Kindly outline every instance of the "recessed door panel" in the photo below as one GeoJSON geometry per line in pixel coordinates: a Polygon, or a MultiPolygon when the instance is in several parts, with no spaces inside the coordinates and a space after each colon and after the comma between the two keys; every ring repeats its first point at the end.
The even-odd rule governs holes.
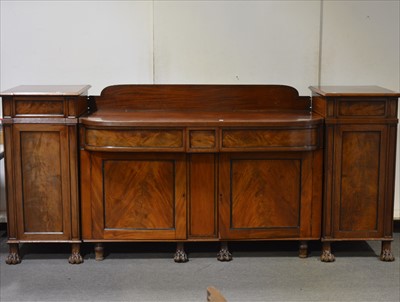
{"type": "Polygon", "coordinates": [[[104,192],[105,218],[105,229],[172,229],[175,227],[174,214],[175,193],[174,168],[174,162],[170,160],[108,160],[103,162],[104,192]]]}
{"type": "Polygon", "coordinates": [[[28,125],[20,124],[14,126],[15,134],[17,138],[16,143],[16,178],[17,186],[23,189],[16,193],[18,207],[19,233],[20,240],[40,240],[44,235],[47,240],[57,240],[70,239],[70,202],[68,142],[67,126],[51,125],[28,125]]]}
{"type": "Polygon", "coordinates": [[[382,219],[384,199],[384,184],[385,178],[384,174],[385,160],[385,147],[386,136],[385,127],[380,125],[366,125],[362,126],[340,126],[337,131],[336,138],[338,147],[335,154],[335,161],[340,164],[334,175],[335,180],[334,203],[334,231],[336,235],[352,238],[363,237],[376,237],[383,232],[380,221],[382,219]]]}
{"type": "MultiPolygon", "coordinates": [[[[186,174],[185,155],[179,154],[106,153],[99,153],[91,154],[92,169],[91,174],[92,183],[91,194],[91,219],[91,225],[83,220],[83,227],[90,226],[92,231],[84,229],[84,234],[91,234],[90,238],[86,239],[125,240],[160,239],[186,239],[186,174]]],[[[87,201],[83,199],[83,208],[87,201]]]]}
{"type": "Polygon", "coordinates": [[[311,237],[312,221],[311,223],[312,199],[312,152],[275,153],[263,153],[239,154],[233,153],[221,154],[220,183],[220,236],[224,239],[236,239],[245,238],[260,239],[299,238],[311,237]]]}

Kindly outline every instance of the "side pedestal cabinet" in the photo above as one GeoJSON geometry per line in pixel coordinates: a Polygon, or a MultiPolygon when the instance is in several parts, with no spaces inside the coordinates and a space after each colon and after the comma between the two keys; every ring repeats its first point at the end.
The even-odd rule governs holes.
{"type": "Polygon", "coordinates": [[[325,262],[335,261],[330,243],[345,240],[382,240],[381,261],[392,261],[394,184],[397,128],[397,110],[399,93],[375,86],[311,87],[312,97],[303,97],[292,87],[281,85],[118,85],[105,88],[99,96],[86,96],[90,86],[19,86],[1,93],[3,105],[9,254],[6,261],[9,265],[21,262],[19,243],[71,243],[70,264],[81,264],[80,243],[94,243],[96,259],[102,261],[106,242],[164,241],[177,242],[177,249],[174,258],[176,262],[187,262],[184,242],[214,241],[222,243],[217,259],[225,262],[233,259],[228,247],[228,241],[259,240],[291,240],[299,242],[299,257],[307,257],[308,240],[323,240],[321,260],[325,262]]]}
{"type": "Polygon", "coordinates": [[[391,243],[393,239],[393,220],[395,168],[396,151],[398,98],[400,95],[379,87],[368,86],[366,87],[311,87],[312,93],[313,110],[323,116],[325,120],[324,189],[323,222],[322,233],[323,251],[320,259],[327,262],[334,261],[334,256],[331,251],[331,242],[347,240],[382,240],[381,260],[388,261],[393,261],[394,257],[391,250],[391,243]]]}
{"type": "Polygon", "coordinates": [[[78,157],[78,117],[82,114],[87,112],[87,92],[90,86],[20,86],[2,93],[3,117],[3,124],[5,143],[5,166],[6,180],[8,241],[10,252],[6,260],[7,264],[16,264],[21,261],[19,253],[19,243],[59,243],[64,242],[71,243],[72,252],[68,262],[73,263],[81,263],[80,246],[81,241],[79,208],[78,157]]]}

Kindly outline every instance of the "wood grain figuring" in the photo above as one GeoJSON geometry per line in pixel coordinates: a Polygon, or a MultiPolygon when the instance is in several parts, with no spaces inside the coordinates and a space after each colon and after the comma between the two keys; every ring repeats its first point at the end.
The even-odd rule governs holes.
{"type": "MultiPolygon", "coordinates": [[[[17,203],[15,191],[16,182],[15,176],[16,172],[15,165],[15,153],[16,147],[13,140],[13,130],[11,125],[3,125],[4,137],[4,165],[6,192],[7,226],[8,240],[16,240],[17,236],[17,227],[18,223],[17,218],[17,203]]],[[[19,192],[22,190],[18,190],[19,192]]],[[[3,104],[4,107],[4,101],[3,104]]]]}
{"type": "Polygon", "coordinates": [[[68,140],[69,174],[70,178],[67,184],[70,195],[70,202],[71,224],[71,240],[79,241],[81,239],[80,224],[80,213],[79,176],[78,160],[79,156],[78,145],[78,127],[75,125],[70,125],[66,127],[68,132],[68,140]]]}
{"type": "Polygon", "coordinates": [[[216,214],[217,204],[216,206],[217,180],[216,160],[214,154],[194,154],[190,156],[189,169],[189,209],[190,207],[189,215],[190,219],[189,224],[189,237],[203,237],[215,238],[217,234],[216,233],[216,214]]]}
{"type": "Polygon", "coordinates": [[[90,235],[89,240],[163,240],[186,239],[186,206],[186,174],[185,155],[178,153],[147,153],[91,152],[90,161],[91,168],[90,180],[91,188],[82,188],[82,193],[86,198],[82,199],[82,209],[91,210],[89,214],[82,219],[91,219],[90,224],[84,221],[84,234],[90,235]],[[90,195],[85,192],[90,189],[90,195]]]}
{"type": "Polygon", "coordinates": [[[269,129],[265,130],[261,129],[244,129],[236,130],[222,129],[222,148],[230,149],[241,148],[252,148],[285,147],[301,147],[305,148],[316,147],[318,143],[317,129],[269,129]]]}
{"type": "Polygon", "coordinates": [[[189,133],[189,140],[190,144],[189,147],[195,149],[215,149],[216,147],[216,131],[214,130],[190,130],[189,133]]]}
{"type": "Polygon", "coordinates": [[[355,100],[347,100],[345,99],[338,102],[338,116],[349,116],[366,117],[368,118],[372,116],[379,117],[384,117],[386,114],[386,101],[370,100],[357,101],[355,100]]]}
{"type": "Polygon", "coordinates": [[[175,185],[175,181],[174,163],[171,161],[148,160],[150,161],[124,160],[110,160],[104,162],[104,193],[105,215],[105,228],[112,229],[124,229],[128,228],[137,229],[166,229],[175,227],[174,215],[175,185]]]}
{"type": "Polygon", "coordinates": [[[70,97],[66,98],[66,100],[68,107],[68,117],[78,117],[87,112],[88,110],[88,100],[86,96],[81,96],[72,98],[70,97]]]}
{"type": "Polygon", "coordinates": [[[388,117],[397,118],[397,113],[398,103],[397,99],[393,99],[395,98],[391,99],[390,99],[388,103],[388,108],[387,113],[388,117]]]}
{"type": "Polygon", "coordinates": [[[37,100],[33,101],[29,99],[17,99],[15,102],[15,116],[46,116],[53,115],[64,116],[64,104],[63,99],[57,100],[37,100]]]}
{"type": "Polygon", "coordinates": [[[61,149],[60,134],[57,132],[21,132],[21,158],[23,193],[24,229],[25,232],[63,232],[63,210],[60,147],[61,149]]]}
{"type": "Polygon", "coordinates": [[[9,119],[12,117],[12,113],[13,109],[12,108],[14,104],[13,105],[13,100],[11,97],[7,96],[4,96],[1,98],[2,100],[3,118],[5,119],[9,119]]]}
{"type": "Polygon", "coordinates": [[[281,110],[310,110],[310,97],[299,97],[298,92],[295,88],[283,85],[116,85],[107,87],[101,92],[101,96],[96,98],[96,102],[99,110],[134,110],[189,111],[210,111],[214,110],[223,111],[258,110],[278,109],[281,110]]]}
{"type": "Polygon", "coordinates": [[[183,130],[163,130],[137,129],[125,130],[117,129],[113,130],[103,129],[86,129],[86,145],[90,147],[105,148],[133,148],[131,149],[150,148],[158,149],[167,148],[177,148],[184,149],[183,136],[183,130]]]}
{"type": "Polygon", "coordinates": [[[381,137],[380,132],[359,132],[347,131],[342,134],[342,156],[341,179],[340,218],[340,231],[366,231],[377,230],[378,221],[379,191],[380,153],[381,137]]]}
{"type": "Polygon", "coordinates": [[[233,160],[231,163],[231,184],[232,188],[231,207],[231,228],[270,228],[283,227],[288,228],[299,227],[300,193],[301,166],[299,160],[280,160],[276,159],[260,160],[233,160]]]}
{"type": "Polygon", "coordinates": [[[322,116],[325,117],[327,116],[327,104],[326,99],[317,95],[313,94],[312,101],[312,111],[317,113],[322,116]]]}

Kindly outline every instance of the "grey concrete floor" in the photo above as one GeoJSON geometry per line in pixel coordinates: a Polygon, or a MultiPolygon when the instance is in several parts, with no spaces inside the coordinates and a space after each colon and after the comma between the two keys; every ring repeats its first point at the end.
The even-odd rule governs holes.
{"type": "Polygon", "coordinates": [[[400,234],[396,233],[393,245],[396,261],[388,263],[379,260],[380,242],[368,241],[343,242],[332,244],[337,261],[333,263],[320,263],[319,258],[321,244],[317,242],[310,243],[310,256],[305,259],[297,258],[298,242],[244,242],[230,244],[234,258],[232,262],[224,263],[216,261],[217,243],[199,243],[187,245],[190,262],[182,264],[174,263],[172,258],[174,253],[175,245],[170,243],[132,243],[106,244],[106,259],[101,262],[95,262],[91,244],[83,244],[83,250],[85,262],[80,265],[68,265],[69,245],[59,244],[24,244],[21,248],[23,259],[22,264],[11,266],[4,263],[7,252],[6,237],[4,230],[0,235],[0,302],[13,301],[206,301],[206,288],[211,285],[219,289],[229,302],[238,301],[386,301],[400,302],[400,234]]]}

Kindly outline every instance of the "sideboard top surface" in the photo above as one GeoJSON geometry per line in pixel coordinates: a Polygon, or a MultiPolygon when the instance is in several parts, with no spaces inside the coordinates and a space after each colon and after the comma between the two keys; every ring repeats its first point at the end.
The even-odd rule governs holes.
{"type": "Polygon", "coordinates": [[[219,111],[202,112],[194,111],[190,112],[170,111],[97,111],[89,116],[80,118],[80,123],[93,126],[115,126],[117,127],[126,126],[130,127],[135,126],[207,126],[215,127],[224,126],[286,126],[292,127],[299,126],[309,126],[323,123],[323,118],[317,114],[304,111],[286,111],[282,112],[278,111],[236,112],[225,112],[219,111]]]}
{"type": "Polygon", "coordinates": [[[384,88],[377,86],[310,86],[311,91],[320,95],[328,97],[363,97],[367,96],[384,97],[400,97],[400,93],[384,88]]]}
{"type": "Polygon", "coordinates": [[[34,96],[77,96],[88,93],[87,92],[91,86],[89,85],[22,85],[6,90],[0,93],[0,96],[27,96],[25,95],[34,96]]]}

